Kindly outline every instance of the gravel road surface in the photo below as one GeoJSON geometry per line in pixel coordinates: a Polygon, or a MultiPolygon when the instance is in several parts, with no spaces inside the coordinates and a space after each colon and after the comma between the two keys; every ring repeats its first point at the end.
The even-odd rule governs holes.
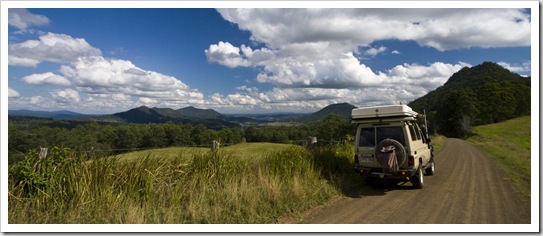
{"type": "Polygon", "coordinates": [[[424,176],[425,185],[423,189],[413,189],[410,183],[400,184],[393,186],[380,186],[372,187],[364,185],[361,189],[348,193],[348,197],[344,197],[327,206],[314,209],[304,215],[302,219],[298,219],[296,223],[311,224],[315,223],[320,224],[530,224],[531,220],[530,205],[530,199],[522,195],[516,190],[503,172],[480,150],[468,142],[458,139],[447,139],[443,148],[436,156],[436,174],[432,176],[424,176]]]}

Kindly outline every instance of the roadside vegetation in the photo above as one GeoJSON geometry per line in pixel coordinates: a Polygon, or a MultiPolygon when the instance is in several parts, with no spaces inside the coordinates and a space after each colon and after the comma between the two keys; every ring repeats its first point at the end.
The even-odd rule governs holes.
{"type": "Polygon", "coordinates": [[[513,183],[523,195],[530,197],[531,169],[531,116],[522,117],[493,124],[474,127],[472,136],[467,140],[481,147],[498,165],[511,179],[513,183]]]}
{"type": "Polygon", "coordinates": [[[351,145],[339,145],[310,149],[295,145],[262,143],[258,144],[246,143],[214,151],[197,149],[161,149],[156,152],[129,154],[98,158],[88,161],[68,149],[54,148],[50,150],[48,156],[40,161],[38,152],[33,150],[26,155],[25,159],[9,167],[9,193],[8,220],[10,224],[49,224],[92,223],[115,224],[130,223],[153,224],[204,223],[274,223],[281,215],[298,213],[321,204],[339,193],[344,183],[343,172],[354,173],[350,168],[353,151],[351,145]]]}

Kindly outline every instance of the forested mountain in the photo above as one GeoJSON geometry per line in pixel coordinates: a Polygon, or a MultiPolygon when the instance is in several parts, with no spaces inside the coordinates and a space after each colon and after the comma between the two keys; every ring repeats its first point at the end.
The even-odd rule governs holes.
{"type": "Polygon", "coordinates": [[[192,106],[191,106],[177,110],[178,113],[183,116],[187,117],[205,119],[217,119],[221,117],[222,115],[218,112],[212,109],[199,109],[192,106]]]}
{"type": "Polygon", "coordinates": [[[219,129],[228,127],[230,128],[239,126],[239,124],[226,121],[221,118],[221,114],[211,109],[200,109],[192,107],[188,107],[176,110],[169,108],[149,108],[145,106],[141,106],[124,112],[116,113],[110,116],[103,116],[106,117],[117,117],[125,123],[165,123],[167,122],[193,124],[195,125],[202,124],[211,129],[219,129]]]}
{"type": "Polygon", "coordinates": [[[156,122],[158,123],[174,119],[183,118],[211,119],[218,119],[221,115],[221,114],[211,109],[199,109],[191,106],[183,108],[176,110],[169,108],[149,108],[145,106],[141,106],[127,111],[113,114],[113,115],[122,119],[130,123],[137,123],[156,122]]]}
{"type": "Polygon", "coordinates": [[[299,118],[299,121],[306,122],[310,123],[321,122],[328,116],[331,114],[336,114],[342,117],[346,121],[350,121],[350,118],[352,110],[353,109],[357,107],[353,105],[348,103],[340,103],[338,104],[333,104],[326,107],[312,114],[299,118]]]}
{"type": "Polygon", "coordinates": [[[416,111],[426,110],[427,116],[431,123],[430,127],[436,131],[447,136],[460,137],[467,135],[472,126],[492,123],[531,114],[531,77],[523,77],[517,74],[513,73],[497,64],[490,62],[486,62],[470,68],[465,67],[451,76],[443,86],[408,104],[416,111]]]}

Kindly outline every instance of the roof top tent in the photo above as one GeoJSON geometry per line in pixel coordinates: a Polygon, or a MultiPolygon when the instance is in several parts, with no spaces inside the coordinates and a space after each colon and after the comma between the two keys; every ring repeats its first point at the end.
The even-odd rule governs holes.
{"type": "Polygon", "coordinates": [[[410,106],[404,105],[391,105],[387,106],[377,106],[373,107],[357,108],[353,109],[351,115],[351,119],[353,123],[359,123],[380,122],[390,120],[415,120],[418,113],[412,110],[410,106]]]}

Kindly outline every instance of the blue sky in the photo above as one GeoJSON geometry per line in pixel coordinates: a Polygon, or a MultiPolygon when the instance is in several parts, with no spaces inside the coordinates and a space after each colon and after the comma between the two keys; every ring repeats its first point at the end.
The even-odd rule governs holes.
{"type": "Polygon", "coordinates": [[[514,72],[523,75],[531,75],[532,54],[531,10],[524,8],[498,8],[494,9],[464,8],[421,9],[307,8],[288,9],[270,8],[217,9],[211,8],[142,8],[138,9],[44,8],[8,8],[8,51],[8,79],[8,109],[67,110],[88,114],[102,114],[118,112],[141,106],[179,109],[188,106],[213,109],[225,113],[313,112],[330,104],[348,102],[356,106],[384,105],[410,102],[443,84],[456,71],[488,61],[496,62],[514,72]]]}

